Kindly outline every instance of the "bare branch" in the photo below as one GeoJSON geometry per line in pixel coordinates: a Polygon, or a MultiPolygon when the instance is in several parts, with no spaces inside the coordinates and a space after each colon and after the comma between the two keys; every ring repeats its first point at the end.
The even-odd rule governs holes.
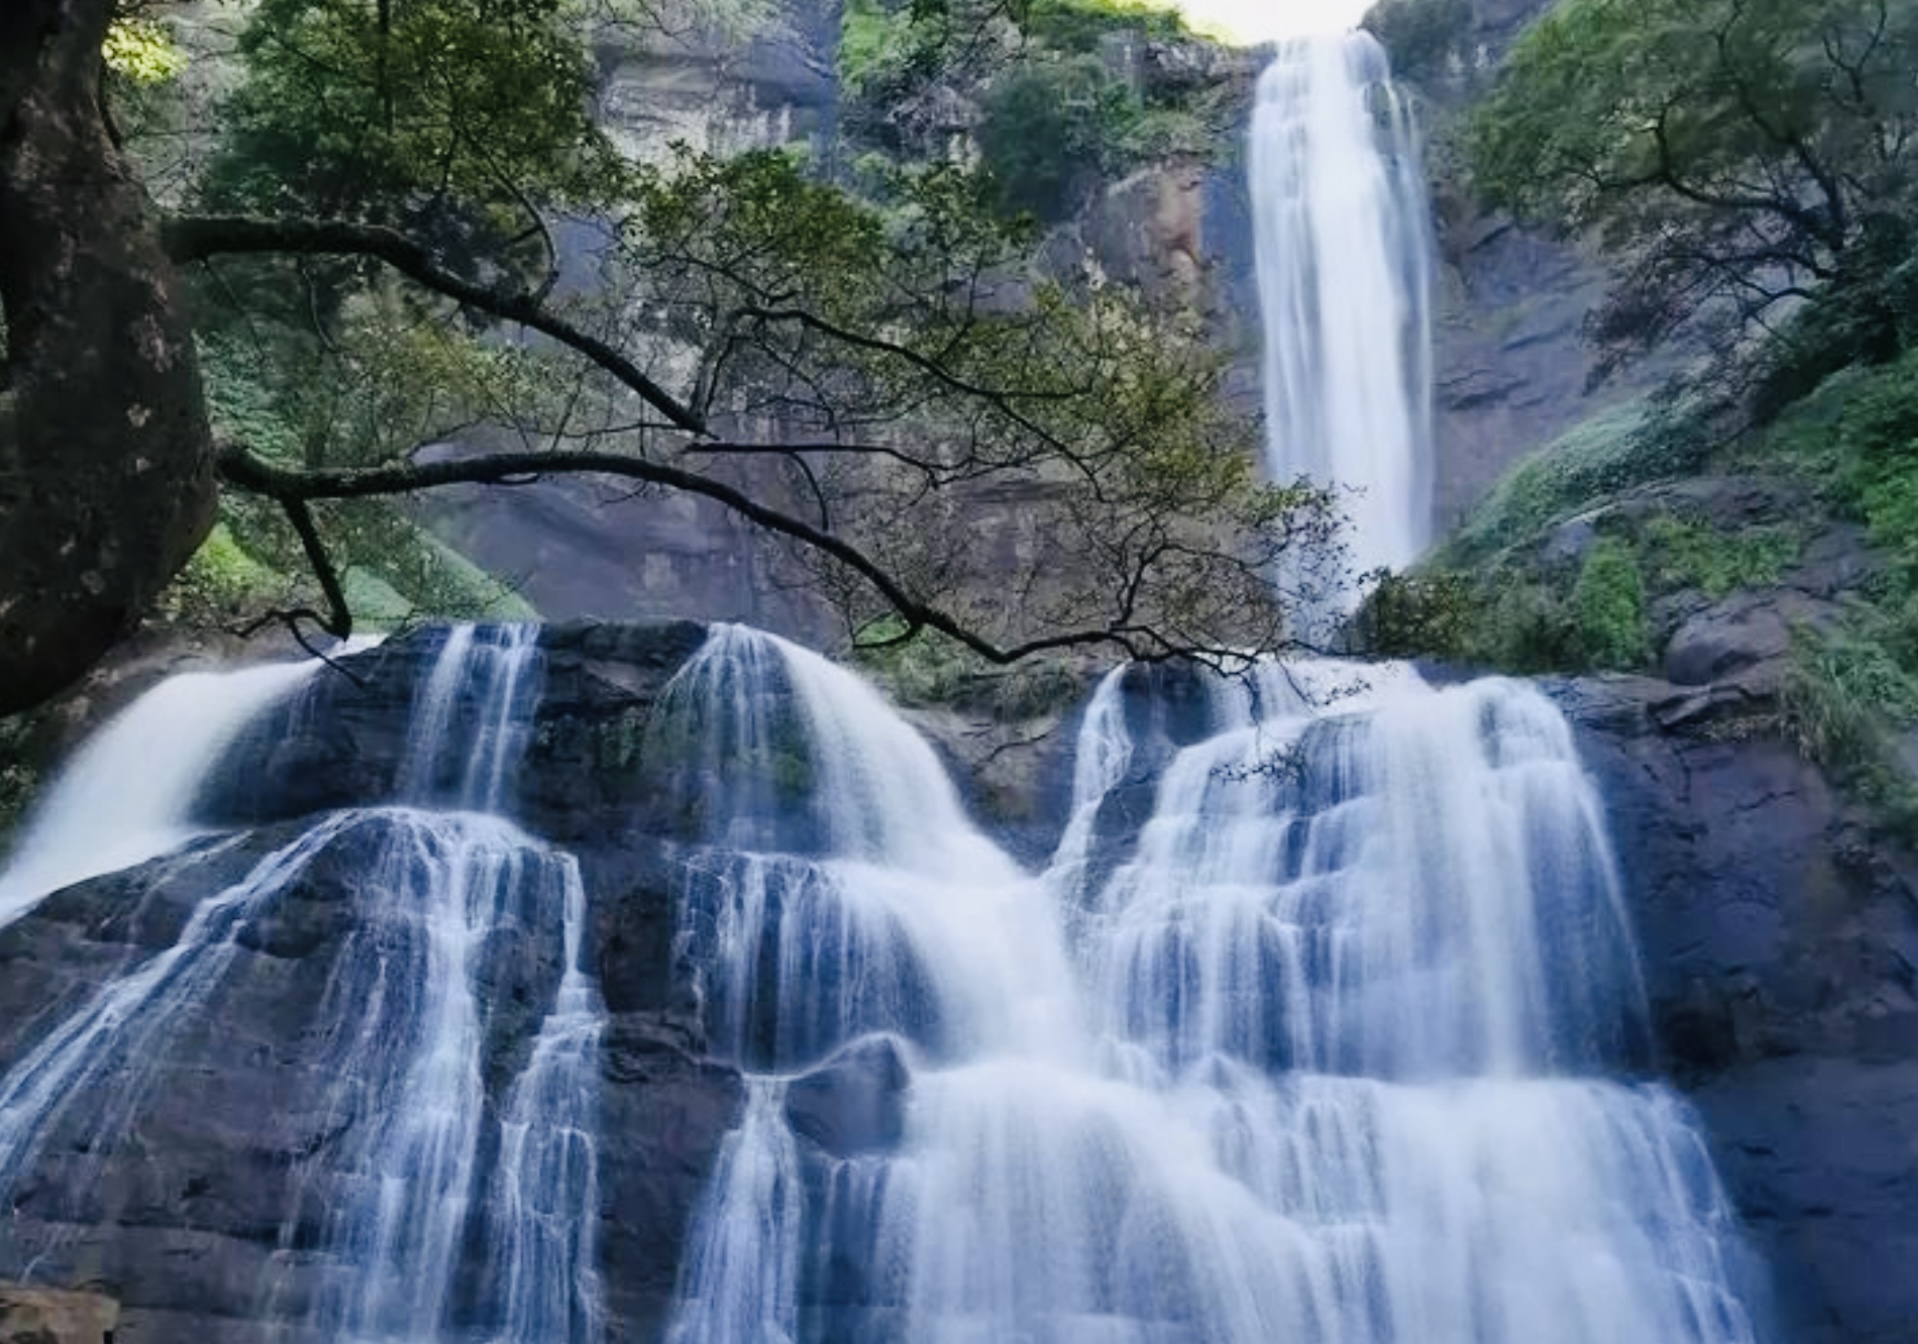
{"type": "MultiPolygon", "coordinates": [[[[279,501],[299,524],[291,505],[318,500],[388,496],[456,484],[523,485],[553,475],[603,474],[655,484],[712,499],[769,532],[790,537],[839,562],[862,577],[912,626],[945,633],[990,663],[1005,665],[1042,651],[1101,644],[1118,647],[1135,660],[1152,661],[1181,656],[1243,660],[1243,649],[1199,646],[1124,614],[1107,624],[1056,633],[1008,646],[997,645],[946,611],[912,595],[897,578],[858,547],[803,520],[771,508],[724,483],[691,472],[629,456],[603,452],[509,452],[464,459],[328,470],[292,470],[271,464],[232,444],[219,453],[220,474],[230,486],[279,501]]],[[[325,585],[324,553],[308,552],[325,585]]]]}
{"type": "Polygon", "coordinates": [[[179,263],[225,254],[355,255],[378,259],[426,288],[492,316],[536,330],[593,361],[668,418],[674,426],[691,434],[706,434],[706,425],[696,413],[663,389],[618,349],[548,311],[535,295],[491,288],[459,276],[445,268],[428,249],[393,228],[335,220],[281,219],[218,216],[170,218],[162,228],[166,251],[179,263]]]}

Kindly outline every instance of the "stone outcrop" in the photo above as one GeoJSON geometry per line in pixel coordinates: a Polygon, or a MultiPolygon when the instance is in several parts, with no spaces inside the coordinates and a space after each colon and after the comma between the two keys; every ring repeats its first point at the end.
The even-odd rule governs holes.
{"type": "MultiPolygon", "coordinates": [[[[37,1280],[108,1284],[125,1304],[124,1339],[225,1344],[258,1338],[266,1321],[295,1322],[282,1337],[303,1340],[298,1322],[329,1283],[323,1219],[358,1179],[350,1163],[358,1095],[341,1091],[342,1009],[343,951],[356,939],[406,946],[376,859],[408,814],[372,811],[341,833],[283,892],[236,923],[205,993],[168,1018],[143,1016],[118,1050],[102,1048],[88,1068],[87,1095],[112,1101],[56,1114],[0,1228],[0,1257],[33,1247],[37,1280]]],[[[544,692],[522,779],[518,820],[534,837],[568,845],[587,883],[592,955],[610,1014],[601,1049],[600,1243],[611,1341],[657,1339],[675,1286],[687,1224],[741,1100],[738,1074],[707,1059],[694,1008],[676,989],[665,815],[648,805],[645,725],[660,689],[704,636],[702,626],[554,627],[544,632],[544,692]]],[[[255,727],[199,802],[203,821],[242,828],[177,855],[61,891],[0,935],[0,1061],[9,1065],[109,981],[174,946],[197,908],[299,836],[322,811],[392,803],[415,691],[438,650],[438,631],[393,639],[315,679],[305,697],[255,727]]],[[[482,1070],[494,1106],[523,1066],[562,969],[557,927],[490,938],[477,973],[486,1005],[482,1070]]],[[[453,1314],[471,1311],[479,1286],[461,1282],[453,1314]]]]}
{"type": "MultiPolygon", "coordinates": [[[[434,491],[418,505],[422,519],[434,533],[514,588],[548,620],[674,618],[744,622],[812,643],[835,633],[830,610],[819,596],[794,582],[780,546],[711,500],[653,491],[637,498],[630,489],[595,479],[559,477],[513,490],[467,486],[434,491]]],[[[713,7],[672,3],[642,7],[625,21],[607,20],[593,41],[600,71],[598,119],[615,141],[635,162],[664,163],[683,145],[692,151],[730,154],[760,148],[804,145],[813,162],[830,167],[837,143],[840,0],[779,0],[736,11],[746,31],[715,25],[713,7]]],[[[562,290],[596,288],[609,240],[597,221],[574,219],[561,224],[562,290]]],[[[784,466],[719,467],[751,494],[776,506],[799,502],[784,466]]],[[[666,382],[689,376],[693,355],[659,332],[645,342],[641,360],[664,371],[666,382]]],[[[518,431],[470,431],[452,452],[519,447],[518,431]]]]}
{"type": "Polygon", "coordinates": [[[1586,763],[1602,784],[1640,940],[1646,986],[1666,1067],[1695,1103],[1711,1136],[1720,1170],[1776,1278],[1777,1337],[1805,1344],[1888,1344],[1909,1339],[1918,1314],[1918,1282],[1885,1269],[1918,1260],[1918,879],[1918,867],[1881,842],[1742,690],[1716,699],[1718,712],[1700,712],[1701,690],[1641,678],[1607,677],[1561,683],[1555,692],[1579,730],[1586,763]]]}
{"type": "Polygon", "coordinates": [[[93,1293],[59,1291],[0,1283],[0,1344],[112,1344],[119,1317],[118,1304],[108,1297],[93,1293]]]}

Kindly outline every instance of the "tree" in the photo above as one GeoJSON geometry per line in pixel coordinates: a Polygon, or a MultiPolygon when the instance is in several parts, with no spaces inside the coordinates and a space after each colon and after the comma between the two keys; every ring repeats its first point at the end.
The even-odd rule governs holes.
{"type": "Polygon", "coordinates": [[[622,162],[587,116],[586,13],[570,0],[261,0],[240,43],[248,80],[223,111],[219,154],[169,213],[154,207],[113,122],[101,76],[113,0],[35,0],[0,12],[0,298],[8,344],[0,414],[0,713],[30,705],[71,681],[125,632],[208,532],[216,501],[269,503],[314,572],[318,600],[277,617],[345,634],[353,617],[332,551],[356,503],[459,482],[510,486],[564,472],[709,498],[796,546],[860,628],[903,639],[934,630],[1002,664],[1043,649],[1106,642],[1138,657],[1268,651],[1288,639],[1268,578],[1302,548],[1330,567],[1333,520],[1319,491],[1257,484],[1247,425],[1219,397],[1220,362],[1185,320],[1096,283],[1040,274],[1026,227],[993,216],[991,184],[949,165],[891,173],[878,200],[850,197],[780,151],[642,167],[622,162]],[[1018,491],[1025,560],[1010,594],[966,534],[979,497],[1018,491]],[[565,287],[554,221],[593,226],[605,239],[606,284],[565,287]],[[482,419],[520,436],[518,449],[446,457],[421,450],[482,419]],[[227,412],[237,400],[268,408],[273,434],[227,412]]]}
{"type": "Polygon", "coordinates": [[[1593,333],[1612,361],[1642,349],[1700,318],[1728,323],[1732,331],[1774,319],[1781,306],[1848,279],[1864,258],[1883,255],[1886,237],[1904,237],[1918,136],[1918,87],[1910,77],[1918,52],[1918,6],[1907,0],[1566,0],[1541,18],[1517,43],[1493,94],[1475,116],[1467,147],[1478,187],[1494,202],[1567,234],[1592,236],[1625,267],[1593,324],[1593,333]]]}

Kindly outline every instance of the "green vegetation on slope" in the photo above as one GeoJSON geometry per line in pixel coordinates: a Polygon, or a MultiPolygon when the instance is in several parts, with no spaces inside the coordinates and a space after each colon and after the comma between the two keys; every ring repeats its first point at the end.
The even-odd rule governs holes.
{"type": "Polygon", "coordinates": [[[944,145],[919,145],[902,136],[888,113],[939,88],[978,107],[975,137],[983,165],[997,184],[1001,208],[1049,222],[1062,220],[1087,199],[1098,184],[1145,164],[1175,155],[1214,156],[1232,136],[1209,101],[1217,92],[1201,88],[1169,90],[1144,85],[1129,67],[1141,42],[1197,42],[1171,7],[1127,0],[1044,0],[990,9],[964,0],[888,5],[885,0],[851,0],[844,10],[840,54],[841,85],[853,101],[853,138],[861,150],[910,158],[944,152],[944,145]]]}

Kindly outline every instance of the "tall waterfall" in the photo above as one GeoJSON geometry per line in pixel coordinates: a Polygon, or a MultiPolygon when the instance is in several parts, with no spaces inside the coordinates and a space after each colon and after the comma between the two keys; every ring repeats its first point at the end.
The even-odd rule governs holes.
{"type": "MultiPolygon", "coordinates": [[[[281,1257],[318,1260],[318,1285],[276,1311],[325,1339],[420,1344],[452,1334],[506,1344],[585,1344],[600,1337],[596,1244],[599,1044],[605,1013],[585,959],[586,898],[577,862],[504,820],[512,776],[527,740],[540,677],[535,628],[451,628],[417,689],[396,797],[390,805],[334,811],[258,857],[236,882],[199,903],[170,947],[131,964],[75,1004],[0,1076],[0,1207],[39,1159],[56,1148],[101,1155],[128,1141],[172,1039],[222,1020],[227,972],[238,956],[275,944],[275,924],[309,884],[346,881],[358,909],[331,963],[312,1033],[330,1139],[309,1170],[299,1171],[279,1235],[281,1257]],[[542,939],[556,947],[562,967],[526,1061],[499,1106],[488,1098],[489,1031],[516,942],[542,939]],[[451,1315],[462,1281],[483,1280],[457,1323],[451,1315]],[[459,734],[451,728],[462,701],[468,710],[459,734]]],[[[209,683],[170,681],[109,728],[56,789],[14,872],[17,910],[88,871],[75,854],[68,818],[90,804],[127,831],[115,867],[191,836],[194,792],[221,749],[256,714],[313,673],[275,668],[209,683]],[[118,777],[159,744],[185,748],[144,783],[118,777]]],[[[62,1245],[0,1228],[0,1273],[16,1277],[60,1256],[62,1245]]],[[[66,1198],[84,1203],[87,1159],[82,1158],[66,1198]]]]}
{"type": "Polygon", "coordinates": [[[1339,505],[1352,522],[1347,538],[1354,576],[1384,566],[1401,568],[1416,557],[1430,536],[1432,367],[1430,333],[1431,243],[1419,142],[1408,104],[1391,82],[1385,52],[1368,33],[1288,41],[1261,77],[1248,148],[1264,338],[1263,368],[1268,466],[1276,482],[1304,476],[1341,490],[1339,505]]]}
{"type": "MultiPolygon", "coordinates": [[[[1269,1344],[1270,1340],[1503,1344],[1752,1344],[1739,1233],[1690,1114],[1669,1089],[1606,1079],[1644,1057],[1646,1029],[1634,956],[1596,800],[1558,712],[1533,689],[1498,680],[1439,690],[1402,668],[1367,673],[1374,685],[1317,712],[1280,671],[1213,691],[1215,734],[1172,759],[1130,860],[1089,884],[1097,821],[1077,825],[1053,875],[1020,873],[969,826],[932,754],[850,674],[768,636],[722,629],[680,674],[662,711],[674,739],[725,742],[744,778],[783,780],[783,805],[750,788],[706,791],[705,844],[685,852],[679,919],[715,1042],[749,1071],[748,1106],[724,1150],[685,1260],[673,1344],[844,1339],[942,1344],[1269,1344]],[[790,1093],[875,1055],[902,1058],[911,1077],[896,1150],[825,1151],[797,1132],[790,1093]]],[[[1074,818],[1093,816],[1134,755],[1113,680],[1085,718],[1074,818]]]]}

